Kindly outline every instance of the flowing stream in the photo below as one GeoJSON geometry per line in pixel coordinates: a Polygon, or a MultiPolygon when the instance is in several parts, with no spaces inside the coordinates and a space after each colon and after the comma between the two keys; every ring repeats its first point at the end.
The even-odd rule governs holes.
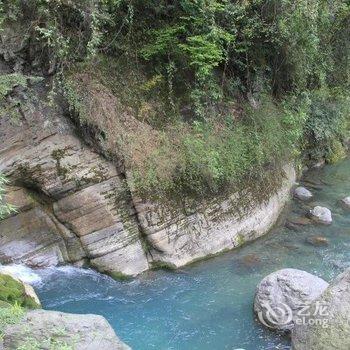
{"type": "Polygon", "coordinates": [[[289,219],[303,217],[310,205],[324,205],[332,210],[334,223],[330,226],[305,225],[296,230],[286,228],[283,223],[266,236],[237,250],[195,264],[176,272],[158,271],[151,271],[131,281],[119,282],[93,271],[69,267],[64,267],[33,271],[23,268],[14,267],[23,278],[29,278],[36,288],[45,309],[58,310],[75,313],[94,313],[104,315],[115,329],[118,336],[135,350],[152,349],[205,350],[228,349],[261,350],[290,349],[290,344],[288,339],[262,328],[254,319],[252,309],[255,287],[262,278],[273,271],[287,267],[298,268],[317,275],[329,281],[350,265],[350,213],[343,210],[339,204],[339,199],[350,195],[350,159],[338,164],[309,172],[304,181],[304,185],[310,189],[315,195],[311,203],[305,204],[293,201],[285,216],[289,219]],[[316,245],[309,243],[313,236],[322,236],[328,240],[328,244],[316,245]]]}

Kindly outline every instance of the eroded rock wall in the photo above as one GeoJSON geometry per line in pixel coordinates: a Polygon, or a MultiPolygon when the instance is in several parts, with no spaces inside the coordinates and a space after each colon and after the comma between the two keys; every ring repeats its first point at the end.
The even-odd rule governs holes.
{"type": "Polygon", "coordinates": [[[56,265],[65,262],[79,263],[85,259],[91,262],[98,269],[116,274],[135,275],[149,268],[145,251],[139,238],[139,229],[134,210],[125,186],[123,178],[113,163],[108,161],[80,140],[74,127],[64,115],[63,110],[50,108],[44,96],[38,97],[37,102],[22,112],[16,120],[5,115],[0,120],[0,171],[4,173],[16,187],[9,188],[7,197],[17,208],[16,214],[0,222],[0,263],[21,262],[36,266],[56,265]]]}

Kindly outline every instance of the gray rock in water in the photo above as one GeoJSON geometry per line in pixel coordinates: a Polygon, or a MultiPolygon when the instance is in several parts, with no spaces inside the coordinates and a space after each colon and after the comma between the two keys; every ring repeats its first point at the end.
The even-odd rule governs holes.
{"type": "Polygon", "coordinates": [[[328,283],[318,277],[304,271],[293,269],[283,269],[275,272],[264,278],[257,287],[254,303],[254,312],[257,314],[259,321],[269,328],[274,329],[289,331],[294,327],[294,323],[298,312],[306,305],[310,304],[314,300],[321,295],[324,290],[328,287],[328,283]]]}
{"type": "Polygon", "coordinates": [[[14,350],[19,348],[28,349],[34,348],[34,346],[40,345],[40,349],[52,349],[54,344],[57,348],[66,346],[75,350],[101,350],[105,349],[112,350],[130,350],[130,348],[118,339],[111,327],[104,317],[97,315],[78,315],[52,311],[37,310],[28,312],[20,324],[10,326],[6,328],[3,340],[3,350],[14,350]]]}
{"type": "Polygon", "coordinates": [[[332,215],[331,211],[327,208],[319,206],[316,206],[309,212],[311,219],[319,223],[329,225],[332,223],[332,215]]]}
{"type": "Polygon", "coordinates": [[[314,196],[313,195],[309,190],[304,187],[300,186],[301,187],[297,187],[294,191],[294,197],[295,197],[301,200],[305,201],[310,199],[314,196]]]}
{"type": "Polygon", "coordinates": [[[350,196],[348,197],[347,197],[341,200],[342,205],[347,209],[350,209],[350,196]]]}
{"type": "Polygon", "coordinates": [[[322,296],[313,302],[309,311],[310,316],[307,316],[302,323],[296,325],[292,333],[292,350],[346,350],[350,349],[350,269],[347,269],[344,273],[337,277],[325,291],[322,296]]]}

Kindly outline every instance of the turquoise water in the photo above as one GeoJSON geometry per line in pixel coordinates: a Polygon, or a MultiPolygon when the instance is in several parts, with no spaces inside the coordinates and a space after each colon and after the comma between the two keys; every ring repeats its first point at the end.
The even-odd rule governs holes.
{"type": "MultiPolygon", "coordinates": [[[[325,205],[333,211],[334,224],[330,226],[302,226],[300,231],[294,231],[284,227],[283,222],[268,235],[242,248],[208,260],[200,262],[176,272],[157,271],[149,272],[134,280],[127,282],[119,282],[90,270],[83,270],[67,267],[37,271],[41,278],[36,286],[44,308],[76,313],[94,313],[104,315],[115,329],[120,338],[135,350],[148,349],[219,349],[243,349],[248,350],[289,349],[289,340],[262,328],[254,319],[252,312],[252,303],[256,285],[266,275],[274,271],[285,267],[300,268],[329,280],[350,265],[350,213],[343,210],[339,205],[338,200],[350,194],[350,161],[347,160],[336,166],[328,166],[321,170],[316,170],[308,174],[306,183],[315,195],[312,205],[325,205]],[[315,235],[326,237],[330,244],[322,246],[314,246],[306,241],[315,235]]],[[[293,202],[286,214],[287,218],[303,216],[308,209],[307,205],[293,202]]]]}

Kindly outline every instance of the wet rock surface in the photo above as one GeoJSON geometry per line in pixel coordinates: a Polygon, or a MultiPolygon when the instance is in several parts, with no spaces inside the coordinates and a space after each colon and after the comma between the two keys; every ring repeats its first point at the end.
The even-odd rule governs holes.
{"type": "Polygon", "coordinates": [[[306,240],[307,243],[312,245],[315,246],[325,246],[329,245],[329,241],[326,237],[320,236],[310,236],[312,237],[308,237],[306,240]]]}
{"type": "Polygon", "coordinates": [[[14,305],[16,304],[21,307],[30,308],[40,308],[41,304],[39,299],[33,287],[24,282],[12,275],[7,271],[0,273],[0,302],[8,303],[14,305]]]}

